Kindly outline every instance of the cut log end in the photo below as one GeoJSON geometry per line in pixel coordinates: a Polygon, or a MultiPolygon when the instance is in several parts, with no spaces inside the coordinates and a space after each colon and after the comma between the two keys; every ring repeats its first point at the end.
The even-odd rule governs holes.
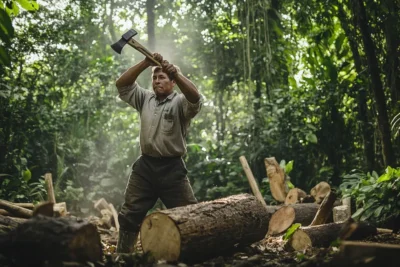
{"type": "Polygon", "coordinates": [[[295,211],[293,207],[289,206],[285,206],[276,211],[271,217],[271,219],[269,223],[269,227],[267,235],[274,235],[282,233],[290,227],[295,219],[295,211]]]}
{"type": "Polygon", "coordinates": [[[298,229],[293,235],[289,242],[291,247],[296,251],[302,251],[310,247],[312,247],[312,242],[308,234],[307,234],[303,231],[300,229],[298,229]]]}
{"type": "Polygon", "coordinates": [[[181,248],[181,238],[179,230],[175,223],[168,215],[156,212],[146,217],[142,224],[140,231],[141,235],[141,243],[144,252],[152,251],[151,252],[155,259],[163,259],[167,261],[176,261],[179,259],[181,248]]]}
{"type": "Polygon", "coordinates": [[[306,197],[306,193],[302,190],[298,188],[294,188],[290,189],[285,199],[285,205],[294,204],[301,202],[301,198],[302,199],[306,197]]]}

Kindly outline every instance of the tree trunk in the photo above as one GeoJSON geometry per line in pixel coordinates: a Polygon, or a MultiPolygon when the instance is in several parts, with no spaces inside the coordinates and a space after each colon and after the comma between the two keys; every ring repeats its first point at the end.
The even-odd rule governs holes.
{"type": "MultiPolygon", "coordinates": [[[[358,111],[357,116],[359,121],[362,123],[361,128],[365,166],[367,170],[372,171],[375,169],[374,139],[372,134],[373,130],[369,121],[367,99],[367,90],[357,85],[355,89],[357,90],[357,95],[358,111]]],[[[338,5],[338,14],[340,19],[341,25],[349,41],[349,45],[352,52],[355,68],[358,74],[364,82],[365,84],[369,84],[363,73],[362,65],[361,61],[361,57],[358,50],[358,43],[355,37],[357,34],[356,32],[351,30],[346,15],[342,5],[338,5]]]]}
{"type": "Polygon", "coordinates": [[[39,215],[18,226],[15,230],[0,238],[0,252],[7,257],[13,258],[23,264],[37,266],[41,262],[46,260],[69,261],[99,261],[102,257],[102,249],[98,232],[96,226],[88,222],[78,219],[69,218],[65,217],[61,218],[52,218],[39,215]]]}
{"type": "Polygon", "coordinates": [[[157,1],[153,0],[147,0],[146,3],[147,23],[148,44],[150,52],[151,51],[154,52],[155,48],[155,13],[154,15],[155,2],[157,1]]]}
{"type": "Polygon", "coordinates": [[[175,261],[179,260],[188,261],[194,261],[203,260],[210,257],[215,256],[233,249],[237,245],[249,244],[263,239],[268,228],[268,223],[271,216],[276,209],[276,206],[269,206],[266,210],[256,197],[246,194],[240,194],[217,200],[156,212],[146,217],[143,222],[140,230],[141,242],[144,252],[150,252],[157,260],[162,259],[169,261],[175,261]]]}
{"type": "Polygon", "coordinates": [[[280,234],[287,230],[291,225],[295,223],[299,223],[302,225],[309,225],[313,220],[319,208],[319,205],[314,203],[307,203],[305,204],[295,204],[287,206],[284,206],[278,209],[272,216],[269,223],[268,231],[268,235],[273,235],[280,234]]]}
{"type": "Polygon", "coordinates": [[[357,22],[361,33],[367,59],[369,72],[371,79],[372,90],[373,90],[376,108],[378,115],[377,117],[378,121],[378,126],[381,136],[383,157],[385,166],[394,166],[395,160],[391,139],[391,134],[388,116],[386,101],[382,83],[380,79],[380,74],[378,61],[376,55],[374,44],[372,40],[367,18],[363,0],[354,0],[354,15],[358,18],[357,22]]]}
{"type": "Polygon", "coordinates": [[[397,15],[399,11],[399,4],[398,0],[396,5],[393,0],[382,1],[382,4],[385,5],[385,10],[387,10],[385,24],[385,32],[387,53],[386,57],[387,75],[387,85],[389,86],[391,94],[391,99],[392,107],[397,111],[399,110],[398,103],[400,99],[400,86],[399,63],[399,58],[400,54],[398,50],[400,45],[399,41],[398,34],[400,34],[398,27],[399,27],[399,23],[397,15]]]}

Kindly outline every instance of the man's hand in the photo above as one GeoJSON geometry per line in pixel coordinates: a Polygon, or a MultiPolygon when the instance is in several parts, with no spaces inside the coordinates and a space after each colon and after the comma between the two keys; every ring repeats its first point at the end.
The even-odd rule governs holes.
{"type": "Polygon", "coordinates": [[[171,77],[175,77],[178,72],[177,68],[172,64],[170,64],[167,60],[163,60],[161,64],[162,66],[163,71],[169,75],[171,77]]]}
{"type": "MultiPolygon", "coordinates": [[[[153,58],[157,61],[161,63],[163,62],[163,58],[161,54],[157,53],[153,53],[153,58]]],[[[149,64],[151,66],[157,66],[152,60],[147,57],[145,58],[145,62],[149,64]]]]}

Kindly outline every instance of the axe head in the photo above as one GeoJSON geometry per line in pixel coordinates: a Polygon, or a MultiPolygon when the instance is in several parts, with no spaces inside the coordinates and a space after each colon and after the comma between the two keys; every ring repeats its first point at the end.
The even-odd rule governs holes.
{"type": "Polygon", "coordinates": [[[121,54],[123,48],[133,36],[137,35],[137,32],[134,30],[132,29],[126,32],[126,33],[122,35],[121,39],[115,43],[111,45],[111,47],[116,53],[121,54]]]}

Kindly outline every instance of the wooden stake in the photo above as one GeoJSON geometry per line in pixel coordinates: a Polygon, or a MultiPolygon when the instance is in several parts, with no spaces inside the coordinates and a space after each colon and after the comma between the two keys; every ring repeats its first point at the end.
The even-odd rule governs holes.
{"type": "Polygon", "coordinates": [[[48,201],[53,203],[57,203],[56,202],[54,191],[52,178],[52,174],[50,173],[46,173],[45,176],[45,181],[47,185],[48,201]]]}
{"type": "Polygon", "coordinates": [[[257,183],[254,177],[246,159],[245,156],[240,156],[239,159],[241,163],[245,173],[248,180],[253,193],[256,197],[267,210],[267,205],[259,190],[257,183]]]}
{"type": "Polygon", "coordinates": [[[114,223],[117,231],[119,231],[120,227],[118,219],[118,214],[112,203],[109,204],[109,208],[111,211],[114,219],[114,223]]]}
{"type": "Polygon", "coordinates": [[[325,197],[318,210],[315,217],[314,218],[310,225],[310,226],[314,226],[319,225],[326,223],[330,215],[331,215],[333,206],[336,199],[336,194],[334,191],[330,191],[325,197]]]}

